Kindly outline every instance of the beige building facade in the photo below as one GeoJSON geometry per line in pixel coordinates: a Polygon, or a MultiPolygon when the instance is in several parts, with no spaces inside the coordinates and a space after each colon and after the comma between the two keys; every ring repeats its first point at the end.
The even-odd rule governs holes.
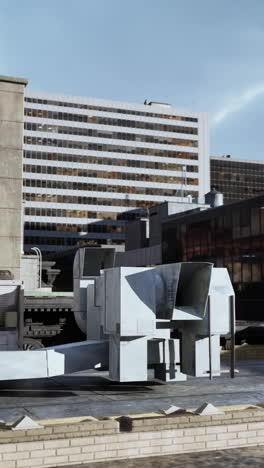
{"type": "Polygon", "coordinates": [[[23,149],[24,89],[28,81],[24,79],[4,76],[0,76],[0,268],[3,280],[10,274],[16,280],[20,280],[20,271],[22,236],[22,171],[23,149]]]}

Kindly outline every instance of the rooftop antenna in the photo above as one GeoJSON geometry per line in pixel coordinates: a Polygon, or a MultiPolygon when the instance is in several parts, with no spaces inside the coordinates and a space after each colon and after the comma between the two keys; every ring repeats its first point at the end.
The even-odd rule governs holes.
{"type": "Polygon", "coordinates": [[[186,172],[186,166],[184,166],[186,165],[182,166],[182,180],[181,191],[181,195],[182,199],[184,198],[185,194],[186,187],[187,183],[186,172]]]}
{"type": "Polygon", "coordinates": [[[125,194],[126,205],[129,207],[130,205],[130,200],[128,192],[127,194],[125,194]]]}

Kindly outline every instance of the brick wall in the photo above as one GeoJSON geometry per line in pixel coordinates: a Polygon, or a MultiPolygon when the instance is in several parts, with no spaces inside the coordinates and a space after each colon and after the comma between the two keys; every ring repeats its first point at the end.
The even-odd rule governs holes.
{"type": "Polygon", "coordinates": [[[118,419],[120,423],[120,431],[131,431],[133,432],[154,430],[183,429],[193,427],[210,426],[232,424],[238,424],[252,422],[260,422],[264,421],[264,409],[261,407],[252,406],[242,410],[228,411],[221,414],[206,416],[198,416],[189,412],[184,413],[184,415],[162,417],[138,417],[140,416],[131,417],[123,416],[118,419]]]}
{"type": "Polygon", "coordinates": [[[222,415],[212,416],[199,416],[191,415],[187,416],[152,418],[127,418],[122,418],[120,423],[114,420],[93,421],[69,425],[61,424],[34,431],[0,431],[0,468],[36,467],[40,468],[116,459],[140,457],[158,455],[240,447],[241,446],[260,445],[264,444],[264,409],[254,410],[228,412],[222,415]],[[128,423],[130,419],[130,428],[128,423]]]}
{"type": "MultiPolygon", "coordinates": [[[[239,360],[264,359],[264,346],[262,345],[240,345],[242,346],[237,345],[235,353],[236,353],[236,359],[239,360]]],[[[222,351],[221,352],[221,360],[226,361],[230,361],[230,351],[224,350],[222,351]]]]}

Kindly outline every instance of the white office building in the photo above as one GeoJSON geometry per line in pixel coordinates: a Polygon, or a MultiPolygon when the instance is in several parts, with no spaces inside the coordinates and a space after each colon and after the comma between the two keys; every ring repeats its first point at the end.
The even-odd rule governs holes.
{"type": "Polygon", "coordinates": [[[26,90],[25,96],[23,193],[25,233],[24,246],[26,251],[36,245],[44,252],[51,252],[77,245],[88,244],[124,243],[124,220],[118,220],[117,216],[124,211],[141,207],[148,207],[166,201],[178,201],[201,197],[210,190],[207,117],[206,113],[196,113],[174,108],[169,105],[156,103],[134,104],[26,90]]]}

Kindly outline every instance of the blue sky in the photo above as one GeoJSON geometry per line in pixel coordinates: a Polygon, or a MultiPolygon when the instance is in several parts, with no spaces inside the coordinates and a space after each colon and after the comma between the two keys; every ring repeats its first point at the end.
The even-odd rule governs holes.
{"type": "Polygon", "coordinates": [[[264,0],[46,0],[42,2],[35,0],[2,0],[0,18],[0,74],[29,77],[31,89],[142,103],[145,99],[168,102],[176,107],[209,112],[211,154],[217,155],[230,154],[235,157],[264,160],[262,137],[264,121],[264,0]]]}

